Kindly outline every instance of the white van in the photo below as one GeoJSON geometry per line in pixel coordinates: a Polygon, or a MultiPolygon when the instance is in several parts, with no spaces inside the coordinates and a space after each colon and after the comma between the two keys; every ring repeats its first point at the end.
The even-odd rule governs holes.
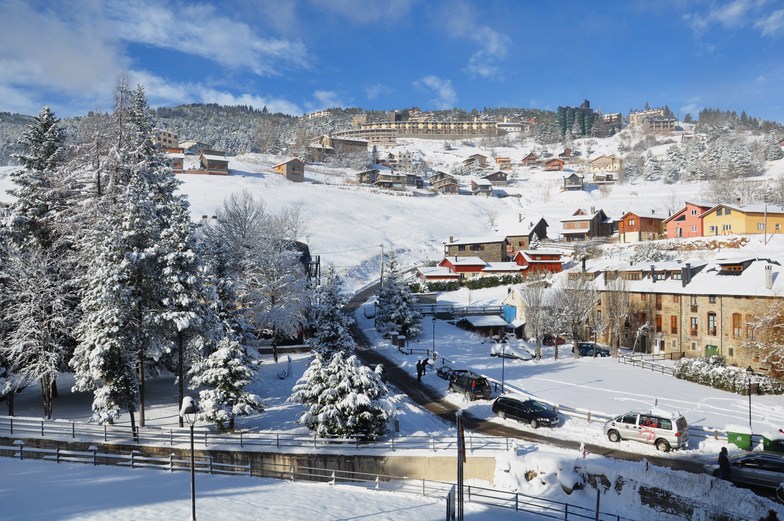
{"type": "Polygon", "coordinates": [[[631,411],[607,421],[604,426],[604,432],[612,442],[618,442],[622,440],[631,440],[655,445],[657,449],[663,452],[667,452],[672,448],[678,449],[688,446],[688,423],[682,415],[656,410],[658,411],[631,411]]]}

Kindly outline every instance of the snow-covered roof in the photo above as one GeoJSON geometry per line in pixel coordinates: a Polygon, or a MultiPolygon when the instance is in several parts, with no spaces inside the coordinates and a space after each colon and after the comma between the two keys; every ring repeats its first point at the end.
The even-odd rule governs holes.
{"type": "Polygon", "coordinates": [[[460,257],[449,256],[444,258],[444,262],[448,260],[451,264],[456,266],[475,265],[487,265],[487,263],[482,259],[476,256],[472,256],[460,257]]]}
{"type": "Polygon", "coordinates": [[[491,315],[486,316],[469,316],[463,317],[460,321],[468,322],[471,326],[476,327],[506,326],[509,324],[499,316],[491,315]]]}
{"type": "Polygon", "coordinates": [[[479,179],[472,179],[472,183],[473,182],[479,186],[492,186],[492,182],[487,179],[481,178],[479,179]]]}
{"type": "Polygon", "coordinates": [[[449,268],[436,266],[437,267],[422,267],[418,268],[418,272],[425,277],[441,277],[458,278],[459,274],[452,272],[449,268]]]}
{"type": "MultiPolygon", "coordinates": [[[[662,280],[653,280],[648,276],[643,276],[641,280],[625,280],[628,290],[633,292],[690,295],[777,297],[784,294],[784,268],[778,262],[763,258],[738,258],[707,262],[696,262],[691,265],[691,280],[667,277],[662,280]],[[730,264],[746,264],[744,271],[722,272],[722,267],[730,264]],[[771,288],[767,287],[767,278],[764,266],[771,266],[771,288]]],[[[686,263],[671,262],[649,262],[625,267],[619,266],[609,267],[605,264],[602,269],[590,270],[595,273],[606,271],[636,271],[651,272],[651,265],[656,273],[678,271],[686,267],[686,263]]],[[[605,288],[604,276],[595,279],[597,289],[601,290],[605,288]]]]}
{"type": "Polygon", "coordinates": [[[484,244],[502,242],[506,241],[506,236],[485,236],[483,237],[471,237],[460,239],[455,240],[451,242],[445,243],[446,246],[461,245],[478,244],[484,244]]]}
{"type": "Polygon", "coordinates": [[[700,217],[704,216],[714,211],[719,208],[728,208],[745,214],[754,213],[764,213],[780,215],[784,213],[784,207],[778,206],[771,204],[766,205],[762,204],[745,205],[741,206],[720,203],[714,206],[700,215],[700,217]]]}
{"type": "Polygon", "coordinates": [[[522,267],[513,262],[488,262],[486,266],[483,269],[483,271],[488,272],[518,272],[522,270],[522,267]]]}
{"type": "Polygon", "coordinates": [[[206,154],[202,154],[202,157],[210,161],[219,161],[227,163],[229,162],[228,158],[224,156],[206,154]]]}

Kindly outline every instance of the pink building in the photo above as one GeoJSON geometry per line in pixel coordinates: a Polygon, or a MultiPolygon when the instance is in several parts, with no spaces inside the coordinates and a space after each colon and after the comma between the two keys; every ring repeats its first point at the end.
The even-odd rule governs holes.
{"type": "Polygon", "coordinates": [[[700,215],[714,207],[713,203],[692,202],[686,201],[685,207],[663,221],[667,239],[676,238],[703,237],[703,222],[700,215]]]}

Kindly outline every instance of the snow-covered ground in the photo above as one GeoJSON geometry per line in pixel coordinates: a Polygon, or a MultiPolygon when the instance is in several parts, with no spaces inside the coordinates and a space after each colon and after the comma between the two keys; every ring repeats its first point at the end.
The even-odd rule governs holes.
{"type": "MultiPolygon", "coordinates": [[[[230,159],[231,176],[180,176],[195,220],[213,215],[230,193],[245,189],[263,200],[270,211],[301,204],[308,230],[304,238],[324,265],[334,265],[345,278],[347,289],[360,288],[379,276],[382,244],[385,252],[394,251],[405,268],[440,259],[448,238],[511,233],[522,219],[545,217],[551,238],[560,234],[560,219],[579,209],[601,208],[615,218],[629,210],[667,212],[681,208],[685,200],[705,200],[701,184],[668,185],[657,183],[618,185],[602,190],[561,192],[562,174],[527,168],[517,168],[506,198],[478,198],[466,196],[391,195],[352,185],[353,170],[306,167],[306,183],[294,184],[268,171],[284,157],[249,155],[230,159]]],[[[543,362],[504,361],[504,383],[515,392],[529,394],[546,401],[606,414],[619,414],[633,408],[656,406],[682,412],[692,426],[721,429],[748,424],[748,399],[602,359],[574,359],[564,347],[557,362],[547,350],[543,362]]],[[[186,475],[98,468],[60,466],[52,473],[51,464],[0,459],[0,517],[14,519],[186,518],[188,512],[186,475]],[[20,500],[40,491],[61,502],[59,511],[36,499],[20,500]],[[84,482],[107,488],[73,487],[84,482]]],[[[290,484],[247,479],[198,476],[203,518],[220,519],[228,511],[240,518],[275,517],[279,519],[371,517],[381,519],[442,519],[443,503],[430,507],[428,501],[406,497],[397,503],[379,493],[366,500],[351,488],[351,500],[337,493],[346,487],[290,484]],[[366,510],[347,510],[356,502],[366,510]]],[[[521,444],[516,451],[499,456],[494,486],[528,492],[556,500],[591,505],[595,498],[586,492],[567,495],[559,485],[573,480],[574,464],[582,455],[575,452],[521,444]],[[520,472],[535,466],[546,479],[527,481],[520,472]]],[[[589,454],[584,462],[638,483],[656,483],[699,501],[732,505],[738,518],[757,519],[765,507],[782,508],[708,476],[645,469],[644,463],[623,463],[589,454]]],[[[256,430],[306,432],[296,421],[302,406],[285,402],[297,377],[304,371],[308,355],[293,355],[292,377],[281,381],[275,376],[284,366],[267,361],[253,390],[264,398],[267,412],[241,421],[240,427],[256,430]]],[[[418,342],[460,365],[500,380],[502,360],[489,356],[490,344],[443,321],[436,322],[434,339],[427,323],[418,342]]],[[[510,147],[485,148],[454,143],[448,151],[441,140],[404,140],[392,151],[421,153],[433,168],[447,171],[473,153],[510,156],[517,161],[534,148],[532,143],[510,147]]],[[[455,431],[392,389],[400,417],[401,435],[451,435],[455,431]]],[[[172,376],[150,382],[147,415],[149,425],[173,426],[177,424],[176,390],[172,376]]],[[[754,396],[751,404],[754,433],[774,432],[784,426],[784,404],[781,397],[754,396]]],[[[90,394],[70,394],[68,378],[63,378],[54,408],[56,418],[86,421],[90,414],[90,394]]],[[[601,423],[566,418],[554,432],[555,436],[611,447],[601,432],[601,423]]],[[[640,509],[631,497],[606,495],[606,509],[637,519],[678,519],[640,509]]],[[[742,253],[781,259],[784,255],[784,238],[775,235],[767,244],[754,236],[742,253]]],[[[687,450],[671,453],[668,457],[710,460],[718,452],[719,442],[695,438],[687,450]]],[[[17,415],[39,417],[42,410],[36,388],[30,386],[17,400],[17,415]]],[[[499,303],[499,290],[462,291],[448,297],[456,302],[499,303]]],[[[369,323],[358,315],[362,326],[394,362],[414,370],[415,357],[405,357],[373,334],[369,323]]],[[[488,402],[467,403],[456,395],[448,397],[475,415],[492,419],[488,402]]],[[[598,140],[590,157],[618,151],[615,139],[598,140]]],[[[8,198],[9,167],[0,169],[0,200],[8,198]]],[[[424,377],[424,383],[446,393],[446,383],[431,372],[424,377]]],[[[656,452],[649,446],[624,442],[624,450],[640,452],[641,457],[656,452]]],[[[776,179],[784,173],[783,160],[772,163],[765,177],[776,179]]],[[[496,512],[471,511],[467,519],[503,518],[496,512]]],[[[609,248],[608,255],[624,255],[621,250],[609,248]]]]}

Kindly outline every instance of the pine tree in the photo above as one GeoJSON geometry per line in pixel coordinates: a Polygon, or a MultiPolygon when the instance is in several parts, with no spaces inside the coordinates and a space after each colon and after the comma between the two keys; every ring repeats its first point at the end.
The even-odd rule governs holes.
{"type": "Polygon", "coordinates": [[[539,248],[541,244],[540,238],[536,232],[533,232],[529,245],[529,249],[531,250],[535,250],[539,248]]]}
{"type": "Polygon", "coordinates": [[[253,381],[257,367],[245,350],[237,341],[225,338],[217,344],[217,349],[205,359],[194,364],[189,373],[192,388],[203,387],[208,388],[199,392],[201,415],[207,420],[215,423],[220,430],[226,428],[233,433],[235,425],[235,418],[239,416],[247,416],[256,412],[264,412],[264,407],[258,395],[245,391],[245,387],[253,381]]]}
{"type": "Polygon", "coordinates": [[[394,407],[386,397],[388,391],[378,375],[366,366],[362,366],[354,355],[347,357],[340,351],[336,351],[328,361],[318,353],[302,377],[293,388],[292,400],[308,406],[308,410],[298,420],[321,437],[360,437],[364,439],[374,439],[384,434],[387,422],[394,412],[394,407]]]}
{"type": "Polygon", "coordinates": [[[315,325],[309,342],[317,352],[328,354],[337,351],[347,352],[353,350],[356,346],[349,327],[355,322],[345,313],[344,308],[347,302],[346,296],[342,294],[342,281],[331,267],[323,279],[321,285],[315,290],[314,301],[311,311],[311,320],[315,325]]]}
{"type": "Polygon", "coordinates": [[[10,207],[12,216],[9,222],[10,237],[16,245],[21,247],[36,244],[45,249],[51,247],[55,240],[56,212],[60,198],[57,189],[57,169],[61,165],[63,157],[64,136],[58,119],[50,108],[45,106],[24,134],[21,143],[28,149],[28,154],[16,156],[24,168],[11,174],[14,188],[8,191],[15,199],[10,207]]]}
{"type": "Polygon", "coordinates": [[[394,331],[409,338],[414,338],[420,334],[422,317],[416,308],[416,298],[401,278],[394,253],[390,255],[389,271],[379,292],[377,299],[376,329],[384,335],[394,331]]]}

